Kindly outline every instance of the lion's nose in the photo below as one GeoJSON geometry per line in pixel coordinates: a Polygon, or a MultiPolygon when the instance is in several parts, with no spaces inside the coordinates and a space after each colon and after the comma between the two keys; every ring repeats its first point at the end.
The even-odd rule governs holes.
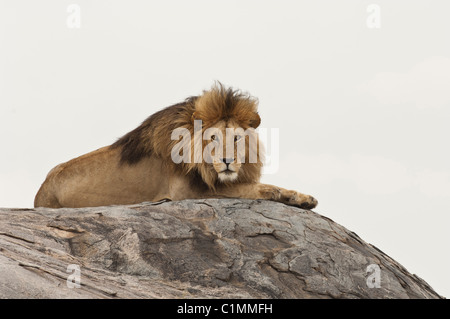
{"type": "Polygon", "coordinates": [[[231,163],[235,160],[232,158],[222,158],[222,162],[226,164],[227,166],[228,167],[230,163],[231,163]]]}

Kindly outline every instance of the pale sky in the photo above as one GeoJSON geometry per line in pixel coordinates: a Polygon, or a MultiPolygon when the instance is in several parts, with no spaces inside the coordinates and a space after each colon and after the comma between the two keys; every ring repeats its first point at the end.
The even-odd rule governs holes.
{"type": "Polygon", "coordinates": [[[268,1],[254,0],[226,1],[204,0],[176,1],[0,0],[0,207],[32,207],[34,196],[49,170],[57,164],[109,144],[138,125],[152,113],[208,89],[215,79],[248,92],[260,100],[261,128],[279,130],[279,166],[277,171],[264,175],[262,181],[313,195],[320,203],[315,211],[336,221],[377,247],[430,284],[440,295],[450,296],[449,226],[450,222],[450,69],[450,2],[444,0],[348,1],[268,1]]]}

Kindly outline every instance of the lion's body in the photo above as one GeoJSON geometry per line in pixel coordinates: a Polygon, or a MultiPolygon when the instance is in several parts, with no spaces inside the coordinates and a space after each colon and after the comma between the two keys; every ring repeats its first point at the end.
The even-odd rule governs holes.
{"type": "Polygon", "coordinates": [[[165,198],[169,198],[168,189],[169,175],[162,161],[158,158],[145,158],[135,165],[118,165],[120,158],[120,150],[109,147],[105,147],[74,159],[66,163],[61,164],[53,169],[36,197],[35,206],[70,207],[77,207],[98,206],[118,204],[129,204],[147,201],[155,201],[165,198]],[[150,174],[142,174],[143,170],[150,174]]]}
{"type": "MultiPolygon", "coordinates": [[[[182,126],[194,134],[192,120],[197,117],[203,120],[205,127],[217,127],[224,132],[226,128],[244,127],[244,129],[258,127],[260,120],[256,112],[256,102],[231,90],[224,90],[222,86],[199,97],[189,98],[183,103],[174,105],[152,115],[137,128],[124,136],[115,143],[61,164],[50,171],[35,198],[35,207],[81,207],[132,204],[148,201],[158,201],[163,199],[176,200],[195,198],[227,197],[274,200],[306,208],[313,208],[318,202],[310,196],[269,185],[259,183],[262,163],[259,157],[256,163],[240,163],[235,159],[230,163],[219,161],[213,164],[203,163],[174,163],[171,157],[171,150],[178,141],[171,140],[171,131],[182,126]]],[[[246,155],[248,160],[248,149],[246,155]]]]}

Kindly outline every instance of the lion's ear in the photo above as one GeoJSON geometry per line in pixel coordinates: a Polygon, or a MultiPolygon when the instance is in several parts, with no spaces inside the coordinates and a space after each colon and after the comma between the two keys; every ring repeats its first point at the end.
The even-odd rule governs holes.
{"type": "Polygon", "coordinates": [[[259,117],[258,113],[254,113],[254,116],[251,118],[249,123],[250,127],[252,127],[256,129],[260,124],[261,120],[260,115],[259,117]]]}

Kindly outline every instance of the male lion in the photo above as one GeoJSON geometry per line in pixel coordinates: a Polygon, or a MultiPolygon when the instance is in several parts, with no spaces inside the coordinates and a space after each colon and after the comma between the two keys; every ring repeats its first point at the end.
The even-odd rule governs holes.
{"type": "Polygon", "coordinates": [[[270,185],[259,183],[262,166],[262,150],[257,143],[251,143],[257,136],[255,129],[260,125],[260,118],[257,112],[257,100],[238,91],[225,87],[219,83],[201,95],[188,98],[183,102],[166,108],[150,116],[138,127],[125,135],[112,144],[59,165],[51,170],[36,196],[34,203],[35,207],[79,207],[132,204],[148,201],[193,199],[198,198],[239,198],[272,200],[307,209],[313,209],[318,203],[312,196],[270,185]],[[210,148],[210,161],[200,158],[214,141],[214,148],[210,148]],[[237,144],[245,142],[244,152],[239,157],[237,144]],[[229,141],[236,146],[233,152],[226,153],[226,147],[230,146],[229,141]],[[229,139],[229,129],[236,129],[233,138],[229,139]],[[224,141],[226,135],[227,144],[217,142],[218,137],[224,141]],[[215,128],[214,132],[206,134],[210,128],[215,128]],[[196,128],[197,123],[201,123],[200,129],[196,128]]]}

